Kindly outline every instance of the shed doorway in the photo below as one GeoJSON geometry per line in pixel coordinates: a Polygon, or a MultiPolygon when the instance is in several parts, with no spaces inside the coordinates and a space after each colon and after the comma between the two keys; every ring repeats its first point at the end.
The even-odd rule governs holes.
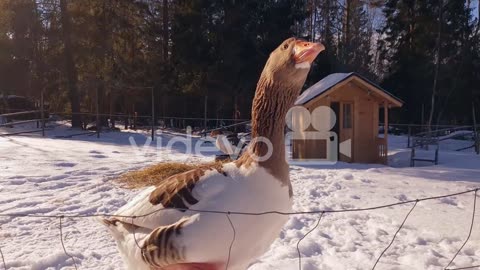
{"type": "MultiPolygon", "coordinates": [[[[354,134],[354,116],[353,109],[354,111],[354,106],[353,102],[341,102],[341,122],[339,138],[339,143],[351,141],[350,146],[354,144],[353,140],[354,134]]],[[[348,151],[340,151],[342,150],[339,146],[339,152],[340,150],[339,157],[340,161],[348,162],[352,162],[353,157],[352,156],[353,153],[350,148],[348,151]]]]}
{"type": "MultiPolygon", "coordinates": [[[[331,102],[330,107],[335,114],[336,118],[335,124],[332,130],[334,132],[338,135],[337,144],[337,154],[338,160],[346,162],[352,162],[352,156],[348,156],[340,152],[340,143],[345,141],[352,140],[353,142],[353,125],[354,121],[353,106],[353,102],[331,102]]],[[[335,138],[329,138],[332,140],[335,138]]]]}
{"type": "MultiPolygon", "coordinates": [[[[338,102],[331,102],[330,105],[330,107],[333,111],[336,118],[336,120],[332,130],[334,132],[337,134],[337,148],[336,146],[337,152],[337,158],[340,159],[340,154],[339,150],[340,144],[340,103],[338,102]]],[[[334,139],[335,138],[330,138],[330,140],[334,139]]]]}

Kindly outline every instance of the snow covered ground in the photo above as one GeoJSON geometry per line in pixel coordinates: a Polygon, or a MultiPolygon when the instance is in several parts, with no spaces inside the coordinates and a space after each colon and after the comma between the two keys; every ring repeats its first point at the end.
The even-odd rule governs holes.
{"type": "MultiPolygon", "coordinates": [[[[140,168],[161,161],[212,161],[212,155],[187,155],[184,148],[178,146],[171,150],[153,145],[139,151],[130,146],[129,136],[134,138],[138,145],[143,145],[149,133],[115,132],[101,134],[101,139],[84,135],[66,139],[54,136],[77,133],[64,127],[57,127],[54,132],[48,130],[46,139],[37,135],[0,137],[0,214],[12,213],[54,215],[112,213],[138,192],[118,187],[111,179],[123,172],[140,168]]],[[[390,140],[390,161],[392,166],[339,163],[333,166],[304,167],[294,166],[290,170],[294,189],[294,210],[301,211],[359,208],[399,202],[413,199],[459,192],[480,187],[480,158],[471,151],[461,152],[451,151],[463,146],[469,142],[448,140],[441,145],[440,164],[436,166],[426,163],[414,168],[408,167],[409,151],[405,149],[405,138],[392,136],[390,140]]],[[[371,269],[376,259],[388,244],[413,203],[374,211],[325,214],[318,227],[300,243],[303,270],[328,269],[371,269]]],[[[382,258],[376,269],[443,269],[467,237],[472,215],[473,193],[448,198],[419,202],[391,247],[382,258]]],[[[0,217],[0,246],[8,269],[73,269],[73,262],[64,252],[61,245],[58,218],[16,218],[0,217]]],[[[62,223],[66,250],[75,257],[79,269],[124,269],[114,243],[107,231],[93,218],[65,218],[62,223]]],[[[267,253],[248,270],[285,270],[298,269],[297,241],[317,223],[318,215],[292,216],[278,239],[267,253]]],[[[477,203],[476,221],[470,240],[455,260],[454,267],[480,265],[480,199],[477,203]]],[[[161,135],[163,146],[172,138],[174,134],[161,135]]]]}

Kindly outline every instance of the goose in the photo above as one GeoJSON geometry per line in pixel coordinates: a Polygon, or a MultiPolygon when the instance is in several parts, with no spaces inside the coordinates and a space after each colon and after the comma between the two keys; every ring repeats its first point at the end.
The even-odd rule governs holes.
{"type": "Polygon", "coordinates": [[[114,217],[102,218],[101,222],[106,226],[116,242],[119,251],[127,269],[146,270],[158,269],[167,270],[245,270],[260,256],[266,252],[280,233],[288,217],[280,214],[245,215],[235,214],[235,212],[259,213],[267,211],[277,211],[288,212],[292,210],[292,187],[289,176],[289,168],[285,155],[284,130],[286,113],[293,104],[304,84],[312,63],[316,57],[325,48],[322,44],[303,41],[295,38],[289,38],[281,43],[270,55],[258,81],[252,107],[252,140],[243,154],[236,160],[228,163],[205,166],[169,177],[157,186],[148,187],[117,211],[114,217]]]}
{"type": "Polygon", "coordinates": [[[210,133],[211,138],[215,138],[215,146],[223,153],[230,156],[234,154],[239,141],[237,136],[235,133],[221,130],[215,130],[210,133]]]}
{"type": "Polygon", "coordinates": [[[236,144],[232,144],[229,139],[230,138],[225,135],[222,134],[218,135],[216,139],[215,146],[222,152],[230,156],[234,154],[235,153],[235,149],[237,146],[236,144]]]}

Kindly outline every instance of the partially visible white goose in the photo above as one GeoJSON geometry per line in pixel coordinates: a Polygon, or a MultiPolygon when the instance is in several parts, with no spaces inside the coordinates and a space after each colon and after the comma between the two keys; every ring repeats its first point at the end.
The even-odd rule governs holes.
{"type": "Polygon", "coordinates": [[[108,227],[115,240],[128,269],[143,270],[152,269],[175,270],[223,270],[228,265],[229,270],[244,270],[258,257],[265,253],[276,238],[287,220],[286,216],[272,214],[259,216],[233,215],[209,213],[199,213],[191,210],[203,210],[244,212],[291,211],[293,195],[289,177],[289,170],[285,156],[284,137],[285,115],[296,99],[305,81],[312,62],[324,48],[322,44],[311,43],[291,38],[286,40],[272,52],[258,82],[252,109],[252,142],[245,153],[236,161],[213,167],[205,167],[172,176],[156,187],[147,188],[115,214],[126,216],[140,216],[157,211],[153,214],[135,219],[129,218],[104,219],[103,223],[108,227]],[[272,143],[272,155],[259,162],[255,157],[263,157],[269,150],[266,144],[254,140],[262,136],[272,143]],[[229,261],[229,248],[233,235],[230,219],[235,228],[236,236],[229,261]]]}
{"type": "Polygon", "coordinates": [[[215,130],[210,133],[210,137],[215,138],[215,146],[223,153],[230,156],[234,154],[237,146],[232,144],[229,139],[229,136],[237,136],[233,133],[229,133],[221,130],[215,130]]]}

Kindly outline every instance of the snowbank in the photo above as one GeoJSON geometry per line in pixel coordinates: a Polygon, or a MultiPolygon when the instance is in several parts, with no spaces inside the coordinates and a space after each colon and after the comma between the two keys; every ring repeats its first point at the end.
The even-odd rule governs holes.
{"type": "MultiPolygon", "coordinates": [[[[55,133],[49,132],[49,138],[42,138],[37,135],[0,137],[0,213],[59,214],[87,214],[112,213],[135,195],[136,191],[121,189],[111,179],[128,170],[134,170],[162,160],[189,162],[201,160],[210,161],[214,156],[188,155],[181,146],[168,151],[162,147],[173,135],[164,134],[161,146],[153,144],[138,151],[130,146],[129,136],[140,146],[147,142],[148,132],[115,132],[102,134],[100,139],[90,136],[79,136],[68,139],[61,139],[54,136],[79,132],[59,127],[55,133]]],[[[401,165],[409,160],[404,138],[392,136],[390,160],[401,168],[376,165],[339,163],[333,166],[306,167],[292,166],[291,173],[294,191],[294,210],[301,211],[354,208],[380,205],[437,195],[447,194],[480,187],[480,157],[468,152],[441,151],[439,165],[410,168],[401,165]]],[[[408,204],[375,211],[325,214],[317,228],[301,242],[302,269],[370,269],[379,255],[387,246],[412,205],[408,204]]],[[[391,247],[382,258],[376,269],[439,269],[444,267],[466,239],[472,216],[473,194],[469,194],[437,200],[419,202],[391,247]]],[[[14,218],[0,217],[0,247],[3,252],[8,269],[72,269],[73,261],[63,253],[59,235],[59,220],[44,218],[14,218]]],[[[124,269],[113,241],[107,231],[92,218],[73,219],[65,218],[63,222],[63,233],[65,245],[69,253],[75,257],[79,269],[124,269]]],[[[297,243],[318,221],[318,215],[299,215],[291,217],[280,236],[265,255],[248,270],[285,270],[298,269],[297,243]]],[[[476,223],[470,240],[455,261],[454,267],[480,265],[480,223],[476,223]]],[[[480,222],[480,212],[476,212],[477,222],[480,222]]]]}

